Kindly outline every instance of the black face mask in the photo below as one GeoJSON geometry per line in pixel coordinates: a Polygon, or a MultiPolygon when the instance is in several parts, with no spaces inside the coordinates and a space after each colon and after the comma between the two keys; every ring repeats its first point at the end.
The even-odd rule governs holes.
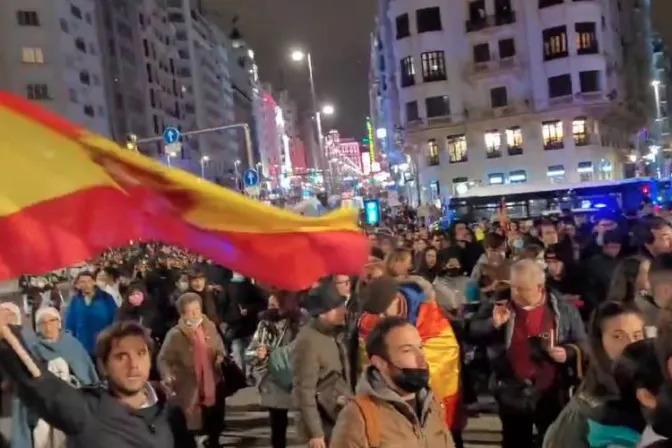
{"type": "Polygon", "coordinates": [[[409,393],[416,393],[429,387],[429,370],[426,368],[400,368],[393,365],[394,369],[397,371],[391,378],[398,388],[409,393]]]}
{"type": "Polygon", "coordinates": [[[461,269],[459,268],[445,268],[444,271],[445,275],[449,277],[456,277],[461,275],[461,269]]]}

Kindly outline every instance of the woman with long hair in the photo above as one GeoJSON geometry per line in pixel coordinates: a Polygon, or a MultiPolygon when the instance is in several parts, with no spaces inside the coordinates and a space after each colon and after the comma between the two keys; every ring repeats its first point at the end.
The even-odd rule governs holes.
{"type": "Polygon", "coordinates": [[[438,252],[436,248],[432,247],[428,247],[421,253],[417,275],[421,276],[430,282],[432,282],[441,274],[441,267],[438,262],[438,252]]]}
{"type": "Polygon", "coordinates": [[[281,368],[280,357],[288,354],[292,344],[303,322],[303,315],[300,309],[298,293],[285,291],[275,291],[269,298],[268,309],[261,313],[259,323],[246,352],[246,361],[251,369],[261,396],[261,404],[268,409],[271,431],[271,444],[273,448],[287,448],[287,430],[289,422],[288,410],[292,407],[291,388],[291,370],[287,368],[283,372],[281,368]]]}
{"type": "Polygon", "coordinates": [[[543,444],[543,448],[570,447],[574,448],[591,447],[588,441],[589,431],[589,419],[596,422],[609,421],[614,411],[611,404],[619,399],[619,389],[612,374],[613,365],[627,346],[644,338],[644,321],[640,311],[634,304],[609,301],[598,306],[589,322],[588,333],[590,348],[590,366],[582,384],[547,432],[543,444]]]}

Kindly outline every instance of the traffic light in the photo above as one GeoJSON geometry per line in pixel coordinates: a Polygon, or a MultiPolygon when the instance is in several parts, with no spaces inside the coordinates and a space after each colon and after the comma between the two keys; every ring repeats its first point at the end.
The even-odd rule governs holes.
{"type": "Polygon", "coordinates": [[[129,134],[126,134],[125,142],[125,146],[128,150],[136,152],[138,151],[137,136],[138,135],[131,133],[127,133],[129,134]]]}

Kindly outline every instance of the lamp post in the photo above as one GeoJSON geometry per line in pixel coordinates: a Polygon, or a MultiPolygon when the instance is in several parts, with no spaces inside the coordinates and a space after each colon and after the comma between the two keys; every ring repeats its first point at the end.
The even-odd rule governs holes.
{"type": "Polygon", "coordinates": [[[207,163],[210,159],[210,157],[206,155],[203,155],[200,160],[201,170],[201,177],[204,178],[205,178],[205,167],[207,163]]]}
{"type": "Polygon", "coordinates": [[[166,157],[168,166],[171,167],[172,167],[172,164],[171,159],[177,155],[174,153],[166,153],[166,157]]]}
{"type": "Polygon", "coordinates": [[[239,192],[241,189],[240,174],[239,167],[241,163],[241,161],[237,159],[234,163],[235,180],[236,184],[236,188],[239,192]]]}
{"type": "Polygon", "coordinates": [[[318,136],[318,144],[320,152],[319,159],[319,164],[321,168],[325,168],[327,158],[325,154],[321,117],[321,112],[318,108],[317,103],[316,91],[313,73],[312,57],[309,52],[305,53],[298,49],[291,52],[291,59],[295,62],[299,63],[306,59],[308,68],[313,111],[315,115],[316,128],[318,136]]]}
{"type": "MultiPolygon", "coordinates": [[[[658,80],[653,80],[651,84],[654,90],[654,94],[656,110],[656,116],[655,120],[656,124],[656,144],[660,144],[662,139],[662,114],[660,100],[660,88],[661,82],[658,80]]],[[[661,176],[661,171],[663,163],[662,156],[662,152],[658,150],[658,153],[654,154],[656,165],[656,173],[658,178],[662,177],[661,176]]]]}

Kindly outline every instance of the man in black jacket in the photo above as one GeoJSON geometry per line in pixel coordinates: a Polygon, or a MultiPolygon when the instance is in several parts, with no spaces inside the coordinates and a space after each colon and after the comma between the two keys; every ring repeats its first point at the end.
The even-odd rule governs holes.
{"type": "MultiPolygon", "coordinates": [[[[24,404],[40,418],[66,434],[69,448],[163,448],[167,447],[195,448],[195,438],[188,432],[184,417],[179,410],[168,405],[163,394],[148,383],[151,360],[151,339],[140,325],[134,322],[116,322],[100,334],[96,348],[98,367],[108,382],[103,386],[76,389],[41,367],[39,373],[30,373],[16,351],[4,339],[0,344],[0,364],[24,404]]],[[[10,327],[11,332],[19,338],[20,333],[18,327],[10,327]]],[[[5,326],[0,334],[4,335],[7,330],[5,326]]]]}

